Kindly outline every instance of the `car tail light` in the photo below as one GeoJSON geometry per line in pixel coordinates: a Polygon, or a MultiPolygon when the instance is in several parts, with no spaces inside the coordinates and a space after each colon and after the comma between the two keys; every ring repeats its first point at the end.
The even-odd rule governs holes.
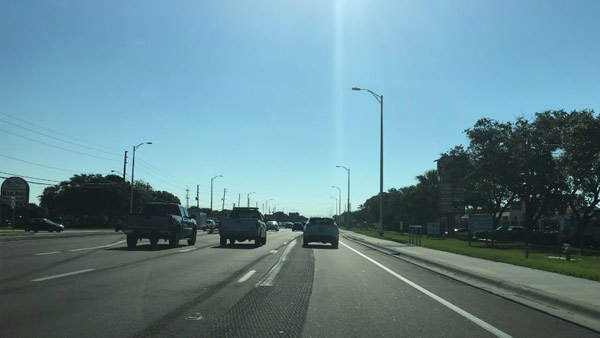
{"type": "Polygon", "coordinates": [[[256,223],[256,229],[259,229],[260,227],[260,221],[257,220],[256,223]]]}

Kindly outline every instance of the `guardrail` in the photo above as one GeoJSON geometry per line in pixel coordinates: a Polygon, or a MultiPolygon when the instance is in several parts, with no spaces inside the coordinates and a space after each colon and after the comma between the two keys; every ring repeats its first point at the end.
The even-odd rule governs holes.
{"type": "Polygon", "coordinates": [[[409,228],[409,243],[412,244],[420,246],[421,244],[422,230],[422,226],[418,225],[410,225],[409,228]]]}

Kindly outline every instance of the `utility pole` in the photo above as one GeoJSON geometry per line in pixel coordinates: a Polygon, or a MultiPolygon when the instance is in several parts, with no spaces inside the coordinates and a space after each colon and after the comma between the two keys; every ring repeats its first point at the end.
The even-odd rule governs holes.
{"type": "Polygon", "coordinates": [[[197,204],[196,207],[199,208],[199,185],[197,185],[197,189],[196,200],[197,204]]]}
{"type": "Polygon", "coordinates": [[[238,206],[241,205],[241,193],[239,193],[238,196],[238,203],[237,204],[238,206]]]}
{"type": "Polygon", "coordinates": [[[186,187],[186,208],[189,208],[189,187],[186,187]]]}
{"type": "Polygon", "coordinates": [[[222,209],[220,210],[224,210],[225,200],[227,190],[225,187],[224,190],[222,201],[222,209]]]}
{"type": "Polygon", "coordinates": [[[211,178],[211,189],[210,206],[210,212],[212,216],[213,204],[213,183],[215,179],[219,177],[223,177],[222,175],[218,175],[211,178]]]}
{"type": "Polygon", "coordinates": [[[123,176],[123,180],[125,183],[126,177],[126,171],[127,159],[127,155],[128,151],[125,151],[124,154],[124,161],[123,176]]]}

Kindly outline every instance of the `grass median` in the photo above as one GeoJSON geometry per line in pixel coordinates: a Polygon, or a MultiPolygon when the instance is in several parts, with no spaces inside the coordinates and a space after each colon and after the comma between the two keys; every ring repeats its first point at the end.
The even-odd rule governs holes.
{"type": "MultiPolygon", "coordinates": [[[[570,262],[565,260],[562,248],[556,247],[530,245],[529,258],[525,258],[525,244],[518,242],[495,242],[493,246],[479,241],[473,241],[471,245],[466,241],[450,238],[440,239],[423,236],[421,246],[428,248],[494,261],[516,265],[593,280],[600,281],[600,255],[596,254],[583,256],[573,251],[570,262]]],[[[387,231],[382,238],[402,243],[408,243],[408,235],[401,234],[387,231]]],[[[354,232],[376,238],[380,238],[376,230],[358,229],[352,229],[354,232]]]]}

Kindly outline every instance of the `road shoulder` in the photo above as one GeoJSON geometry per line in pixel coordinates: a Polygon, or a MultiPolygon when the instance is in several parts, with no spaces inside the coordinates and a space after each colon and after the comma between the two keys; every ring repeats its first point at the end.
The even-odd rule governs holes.
{"type": "Polygon", "coordinates": [[[436,250],[413,246],[370,237],[347,231],[340,231],[345,238],[414,264],[443,275],[524,305],[596,331],[600,333],[600,283],[593,281],[527,268],[444,252],[436,250]]]}

